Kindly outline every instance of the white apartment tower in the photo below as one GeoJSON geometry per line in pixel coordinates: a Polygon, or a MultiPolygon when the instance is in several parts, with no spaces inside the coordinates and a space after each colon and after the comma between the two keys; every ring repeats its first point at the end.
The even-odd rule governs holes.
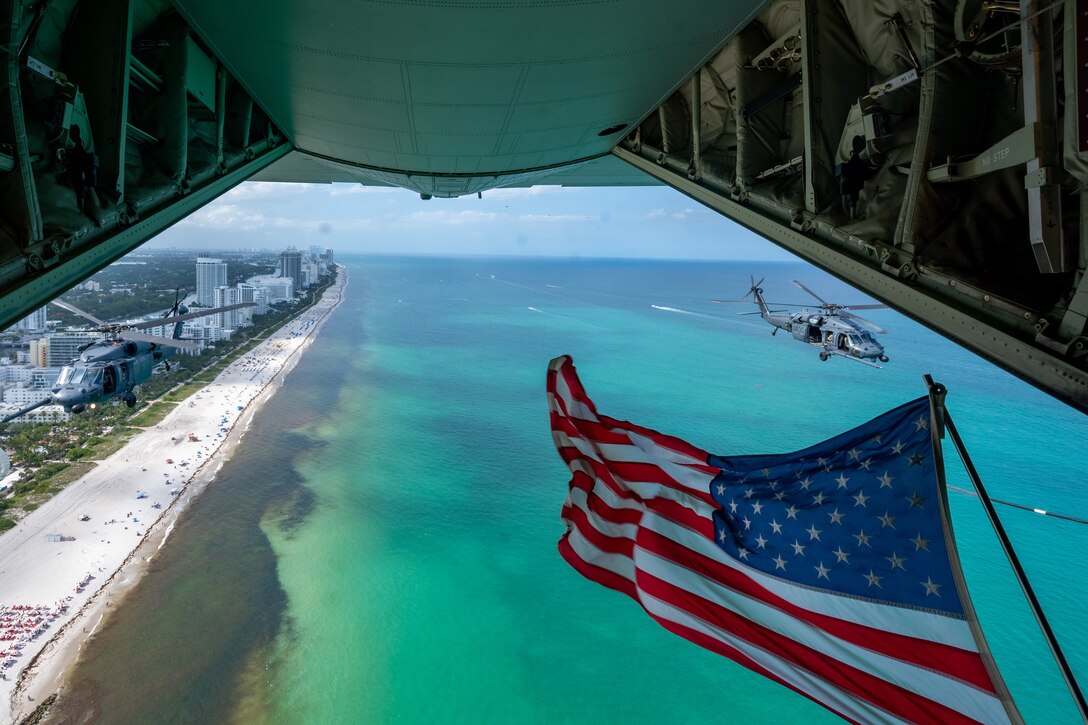
{"type": "Polygon", "coordinates": [[[34,311],[29,315],[13,325],[11,329],[21,330],[31,332],[39,332],[47,330],[47,307],[43,307],[34,311]]]}
{"type": "Polygon", "coordinates": [[[196,263],[196,301],[199,306],[210,307],[214,306],[215,290],[219,287],[227,285],[227,264],[220,259],[212,258],[198,257],[196,263]]]}
{"type": "MultiPolygon", "coordinates": [[[[252,316],[253,308],[242,308],[217,314],[213,318],[218,322],[217,326],[224,329],[235,329],[252,324],[252,316]]],[[[215,307],[234,305],[245,302],[243,290],[238,287],[230,287],[222,286],[216,288],[213,301],[215,307]]]]}

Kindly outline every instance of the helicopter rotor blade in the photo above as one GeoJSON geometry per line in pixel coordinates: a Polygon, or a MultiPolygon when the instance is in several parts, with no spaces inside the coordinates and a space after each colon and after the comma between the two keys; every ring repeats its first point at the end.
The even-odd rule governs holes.
{"type": "Polygon", "coordinates": [[[794,284],[800,288],[805,291],[824,305],[830,306],[831,304],[826,301],[814,292],[799,281],[797,280],[792,280],[794,284]]]}
{"type": "Polygon", "coordinates": [[[58,299],[51,302],[53,304],[60,308],[84,318],[102,327],[108,327],[107,323],[71,304],[58,299]]]}
{"type": "Polygon", "coordinates": [[[179,315],[140,322],[126,326],[129,329],[143,329],[165,325],[173,324],[178,322],[242,308],[251,307],[255,306],[255,303],[249,302],[208,309],[179,315]]]}
{"type": "MultiPolygon", "coordinates": [[[[800,303],[784,303],[768,301],[765,300],[766,304],[770,306],[791,307],[812,307],[812,304],[807,305],[800,303]]],[[[750,305],[754,303],[750,300],[728,300],[714,299],[710,302],[722,304],[741,304],[750,305]]]]}
{"type": "Polygon", "coordinates": [[[887,334],[887,330],[872,322],[860,316],[844,310],[840,309],[837,314],[842,317],[849,318],[855,320],[863,326],[872,331],[879,334],[887,334]]]}
{"type": "Polygon", "coordinates": [[[865,309],[887,309],[887,305],[881,304],[864,304],[862,305],[845,305],[840,307],[840,309],[854,310],[865,309]]]}
{"type": "Polygon", "coordinates": [[[148,342],[163,346],[172,347],[187,350],[201,350],[202,344],[198,342],[158,336],[137,332],[126,332],[123,336],[125,340],[140,341],[148,342]]]}

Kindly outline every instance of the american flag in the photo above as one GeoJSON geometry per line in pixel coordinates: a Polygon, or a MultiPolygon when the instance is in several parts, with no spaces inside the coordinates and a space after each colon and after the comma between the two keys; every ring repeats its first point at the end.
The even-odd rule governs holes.
{"type": "Polygon", "coordinates": [[[573,477],[561,515],[568,529],[559,542],[560,555],[586,578],[631,596],[664,628],[797,691],[851,722],[1017,723],[1021,720],[988,652],[963,583],[931,437],[929,399],[914,400],[842,435],[793,454],[717,457],[681,440],[599,414],[584,390],[569,356],[550,363],[547,384],[553,438],[573,477]]]}

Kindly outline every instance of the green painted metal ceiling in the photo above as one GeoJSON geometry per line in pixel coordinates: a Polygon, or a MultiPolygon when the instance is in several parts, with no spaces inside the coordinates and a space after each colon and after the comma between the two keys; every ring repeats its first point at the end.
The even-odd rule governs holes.
{"type": "Polygon", "coordinates": [[[178,9],[299,150],[318,158],[333,173],[393,183],[444,196],[539,179],[546,171],[608,153],[626,131],[651,111],[763,5],[763,0],[664,3],[659,0],[496,0],[481,2],[450,0],[300,2],[296,0],[177,0],[178,9]]]}

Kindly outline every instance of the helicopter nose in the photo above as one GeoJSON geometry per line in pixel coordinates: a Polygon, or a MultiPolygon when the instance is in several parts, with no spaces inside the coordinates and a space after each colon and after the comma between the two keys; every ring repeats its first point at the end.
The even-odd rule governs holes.
{"type": "Polygon", "coordinates": [[[68,409],[76,402],[86,395],[86,389],[78,390],[73,387],[62,387],[64,388],[55,389],[53,395],[54,403],[61,405],[68,409]]]}

